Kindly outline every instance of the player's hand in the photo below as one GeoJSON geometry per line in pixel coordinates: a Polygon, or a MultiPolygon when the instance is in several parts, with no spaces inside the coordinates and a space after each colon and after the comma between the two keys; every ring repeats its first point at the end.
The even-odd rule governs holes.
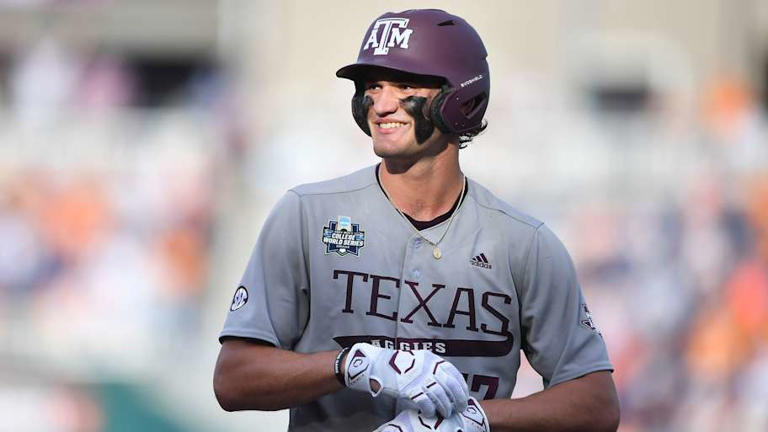
{"type": "Polygon", "coordinates": [[[479,404],[474,398],[470,397],[467,409],[459,413],[455,413],[446,419],[441,416],[434,418],[429,418],[413,410],[404,410],[392,420],[378,427],[374,432],[424,432],[428,431],[445,432],[490,432],[489,423],[485,414],[479,404]]]}
{"type": "Polygon", "coordinates": [[[407,351],[386,349],[363,343],[359,343],[352,346],[346,357],[344,374],[347,387],[361,391],[368,392],[375,397],[383,393],[399,399],[406,407],[420,411],[426,417],[434,417],[438,414],[448,418],[454,412],[461,412],[466,409],[469,393],[466,383],[461,374],[451,363],[427,350],[407,351]]]}

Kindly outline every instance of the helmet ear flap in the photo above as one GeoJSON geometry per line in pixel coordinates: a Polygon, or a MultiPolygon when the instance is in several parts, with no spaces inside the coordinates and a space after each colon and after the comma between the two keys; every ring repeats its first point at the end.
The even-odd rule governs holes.
{"type": "Polygon", "coordinates": [[[371,98],[365,95],[361,85],[356,82],[356,90],[351,100],[351,108],[354,119],[362,131],[371,137],[371,133],[367,118],[369,109],[372,104],[371,98]]]}
{"type": "Polygon", "coordinates": [[[433,100],[430,106],[429,112],[430,118],[434,125],[442,132],[447,134],[453,132],[444,119],[441,112],[446,101],[451,94],[450,87],[445,85],[437,96],[433,100]]]}

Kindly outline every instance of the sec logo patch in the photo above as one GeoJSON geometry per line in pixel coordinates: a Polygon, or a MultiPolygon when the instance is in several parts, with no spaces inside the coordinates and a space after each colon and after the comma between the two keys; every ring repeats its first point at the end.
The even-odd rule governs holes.
{"type": "Polygon", "coordinates": [[[237,288],[235,293],[230,307],[230,311],[234,311],[241,308],[247,303],[248,299],[248,291],[243,285],[237,288]]]}

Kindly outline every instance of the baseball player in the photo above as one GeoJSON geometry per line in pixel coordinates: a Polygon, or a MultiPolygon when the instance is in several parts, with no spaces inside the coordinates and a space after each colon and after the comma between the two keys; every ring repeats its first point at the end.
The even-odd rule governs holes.
{"type": "Polygon", "coordinates": [[[353,81],[352,115],[363,132],[372,137],[373,149],[382,162],[337,179],[294,187],[283,196],[267,218],[230,307],[220,338],[222,344],[213,382],[220,405],[227,410],[273,410],[290,408],[290,431],[439,431],[616,430],[618,423],[618,404],[604,341],[591,317],[565,247],[542,222],[521,213],[463,174],[459,164],[459,150],[487,126],[483,119],[490,93],[486,50],[477,32],[463,19],[439,10],[412,10],[381,15],[367,28],[356,63],[341,68],[336,75],[353,81]],[[522,350],[543,380],[545,390],[521,399],[511,399],[522,350]]]}

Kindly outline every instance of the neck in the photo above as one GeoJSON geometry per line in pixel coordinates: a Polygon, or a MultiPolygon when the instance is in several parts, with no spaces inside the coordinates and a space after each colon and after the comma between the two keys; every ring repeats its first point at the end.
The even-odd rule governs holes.
{"type": "Polygon", "coordinates": [[[449,211],[463,188],[464,177],[460,169],[458,159],[458,149],[454,146],[450,146],[453,151],[447,149],[440,154],[444,157],[424,158],[412,163],[384,159],[379,168],[379,175],[381,183],[395,206],[402,211],[417,220],[431,220],[449,211]]]}

